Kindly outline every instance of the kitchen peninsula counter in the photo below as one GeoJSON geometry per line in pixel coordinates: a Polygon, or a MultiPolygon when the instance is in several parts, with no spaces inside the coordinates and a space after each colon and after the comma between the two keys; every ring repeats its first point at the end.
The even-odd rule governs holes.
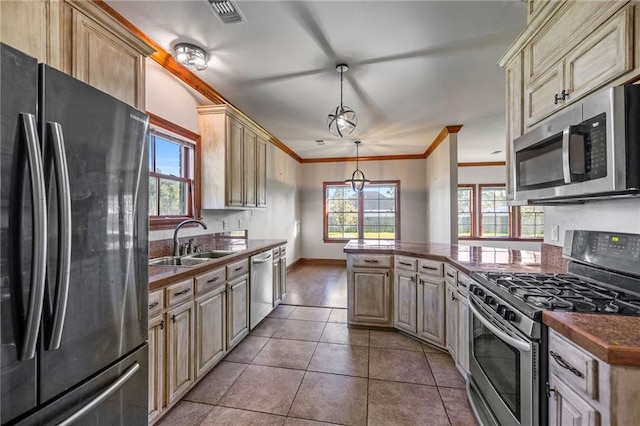
{"type": "Polygon", "coordinates": [[[286,244],[287,240],[231,239],[226,240],[222,239],[209,246],[203,247],[201,251],[218,250],[224,250],[233,251],[234,253],[199,265],[186,267],[182,266],[149,266],[149,290],[151,291],[159,289],[177,281],[192,278],[237,260],[243,259],[258,253],[286,244]]]}
{"type": "Polygon", "coordinates": [[[348,254],[380,254],[401,255],[448,262],[466,274],[477,271],[527,272],[534,273],[546,272],[553,273],[560,273],[567,272],[541,266],[541,256],[540,252],[462,245],[453,245],[438,243],[425,243],[394,241],[350,240],[344,248],[344,252],[348,254]]]}

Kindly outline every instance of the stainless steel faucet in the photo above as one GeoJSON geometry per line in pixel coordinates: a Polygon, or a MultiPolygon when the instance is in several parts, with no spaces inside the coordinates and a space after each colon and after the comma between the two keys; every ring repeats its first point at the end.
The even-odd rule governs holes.
{"type": "Polygon", "coordinates": [[[202,229],[207,229],[207,225],[203,222],[198,220],[191,219],[189,219],[182,222],[177,225],[174,232],[173,243],[173,256],[179,256],[179,251],[178,232],[182,226],[183,226],[189,223],[195,223],[199,224],[204,228],[202,229]]]}

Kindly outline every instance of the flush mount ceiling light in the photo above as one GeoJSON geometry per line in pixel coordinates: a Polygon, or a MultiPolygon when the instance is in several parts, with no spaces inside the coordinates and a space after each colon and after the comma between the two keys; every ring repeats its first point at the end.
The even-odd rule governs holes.
{"type": "Polygon", "coordinates": [[[348,65],[344,64],[340,64],[336,66],[336,71],[340,72],[340,105],[329,113],[327,121],[328,128],[331,133],[336,136],[343,137],[353,132],[357,124],[357,120],[356,113],[349,107],[343,105],[343,74],[349,70],[348,65]]]}
{"type": "Polygon", "coordinates": [[[353,173],[350,179],[345,179],[345,184],[350,184],[354,192],[362,192],[364,188],[365,184],[370,182],[370,180],[366,178],[365,174],[359,168],[359,144],[362,142],[358,140],[354,142],[356,145],[356,169],[353,173]]]}
{"type": "Polygon", "coordinates": [[[208,55],[201,47],[188,43],[179,43],[174,46],[174,56],[177,62],[189,68],[197,71],[201,71],[207,68],[208,55]]]}

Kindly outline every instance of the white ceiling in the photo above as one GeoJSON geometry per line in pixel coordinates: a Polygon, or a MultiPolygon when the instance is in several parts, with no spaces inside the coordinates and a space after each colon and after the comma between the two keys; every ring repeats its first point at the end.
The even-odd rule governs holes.
{"type": "Polygon", "coordinates": [[[153,0],[108,0],[108,4],[169,52],[178,42],[191,42],[204,47],[210,54],[209,68],[198,75],[226,98],[303,158],[339,157],[355,155],[353,140],[361,139],[360,155],[422,154],[445,125],[463,124],[459,137],[459,162],[504,160],[504,153],[490,154],[504,148],[505,122],[504,71],[495,64],[526,23],[525,3],[516,0],[483,1],[237,1],[238,7],[248,20],[242,24],[221,25],[206,0],[161,1],[153,0]],[[339,104],[339,74],[334,67],[342,61],[349,65],[344,84],[344,103],[356,111],[358,118],[356,131],[342,140],[331,135],[326,127],[326,115],[339,104]],[[327,145],[317,146],[316,139],[323,139],[327,145]]]}

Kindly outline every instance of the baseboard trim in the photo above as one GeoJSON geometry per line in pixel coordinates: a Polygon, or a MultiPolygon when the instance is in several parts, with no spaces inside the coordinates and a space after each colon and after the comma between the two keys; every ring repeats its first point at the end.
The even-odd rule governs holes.
{"type": "Polygon", "coordinates": [[[330,259],[308,258],[300,258],[287,267],[287,272],[305,265],[333,266],[342,266],[346,267],[346,259],[330,259]]]}

